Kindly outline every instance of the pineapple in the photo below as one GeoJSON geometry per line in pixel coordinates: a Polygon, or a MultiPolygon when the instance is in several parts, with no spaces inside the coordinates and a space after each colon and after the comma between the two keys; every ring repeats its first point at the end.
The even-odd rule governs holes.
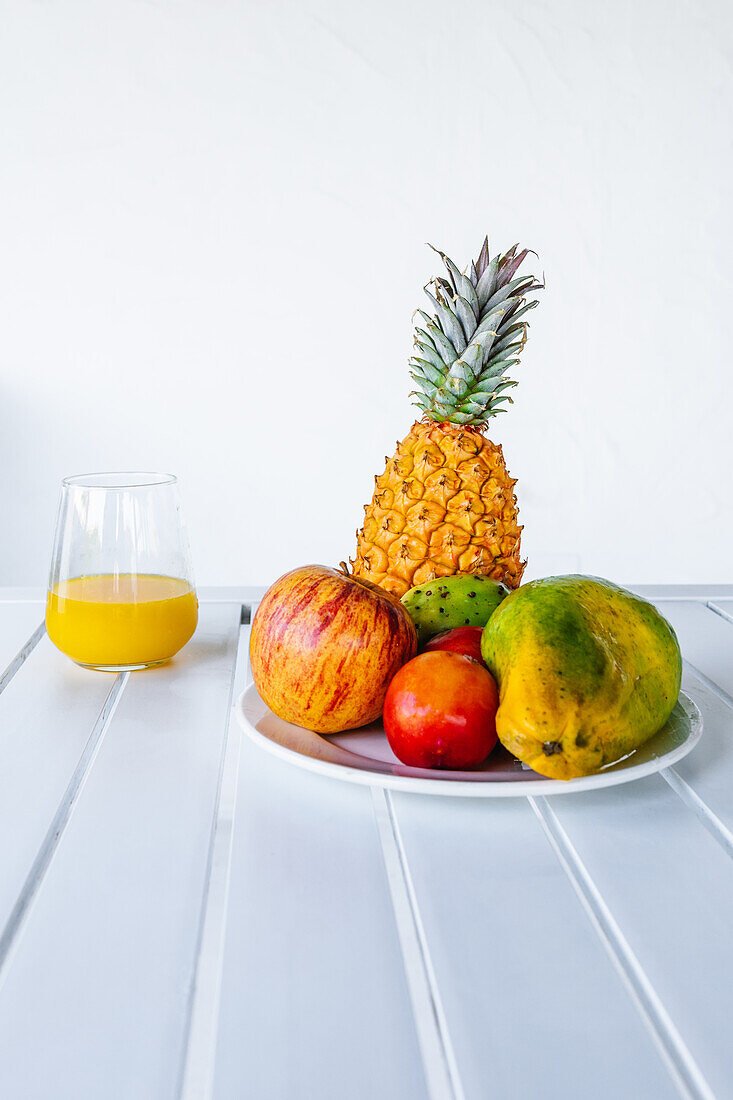
{"type": "Polygon", "coordinates": [[[514,491],[516,481],[509,476],[501,449],[482,433],[488,421],[511,398],[507,391],[516,384],[505,372],[517,364],[526,339],[527,321],[521,319],[538,301],[526,297],[544,286],[532,276],[515,275],[529,252],[515,247],[491,259],[486,238],[477,259],[463,275],[451,260],[438,250],[449,277],[437,276],[425,289],[435,316],[417,309],[415,352],[410,360],[411,375],[419,388],[411,395],[424,416],[414,424],[381,475],[375,478],[375,491],[357,538],[356,558],[351,561],[354,576],[377,584],[400,597],[414,585],[458,573],[487,575],[513,588],[518,587],[526,563],[520,560],[521,533],[514,491]]]}

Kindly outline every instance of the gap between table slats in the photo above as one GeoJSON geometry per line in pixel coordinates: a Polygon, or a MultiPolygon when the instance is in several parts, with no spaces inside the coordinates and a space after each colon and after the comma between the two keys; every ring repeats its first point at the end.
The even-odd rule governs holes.
{"type": "Polygon", "coordinates": [[[614,918],[590,874],[546,798],[529,796],[528,801],[600,939],[626,986],[643,1020],[654,1040],[681,1095],[689,1100],[715,1100],[715,1096],[614,918]]]}
{"type": "Polygon", "coordinates": [[[684,664],[689,671],[727,706],[733,710],[733,697],[713,680],[694,665],[685,659],[684,664]]]}
{"type": "Polygon", "coordinates": [[[0,676],[0,693],[2,693],[28,658],[46,632],[45,624],[43,621],[36,629],[19,651],[0,676]]]}
{"type": "MultiPolygon", "coordinates": [[[[705,686],[723,702],[729,709],[733,710],[733,697],[723,688],[699,669],[699,668],[684,658],[684,666],[705,686]]],[[[729,613],[718,607],[712,602],[708,601],[705,605],[706,608],[733,626],[733,616],[729,613]]]]}
{"type": "Polygon", "coordinates": [[[728,622],[733,624],[733,615],[728,611],[720,607],[713,601],[706,601],[705,606],[710,610],[728,622]]]}
{"type": "Polygon", "coordinates": [[[394,811],[390,791],[374,785],[371,790],[373,804],[408,986],[420,1051],[430,1100],[464,1100],[464,1093],[431,959],[406,855],[394,811]]]}
{"type": "MultiPolygon", "coordinates": [[[[93,727],[76,767],[0,936],[0,987],[3,982],[31,910],[83,789],[130,676],[129,671],[117,675],[93,727]]],[[[14,675],[43,635],[45,628],[40,626],[9,667],[14,675]]]]}
{"type": "Polygon", "coordinates": [[[660,774],[683,802],[698,818],[703,826],[713,837],[729,857],[733,857],[733,834],[694,790],[678,773],[673,766],[662,770],[660,774]]]}
{"type": "Polygon", "coordinates": [[[210,838],[200,916],[195,960],[189,992],[177,1095],[182,1100],[208,1100],[213,1091],[220,996],[237,794],[241,736],[234,709],[239,691],[245,687],[249,677],[248,641],[252,607],[243,603],[238,643],[232,670],[227,718],[210,838]]]}

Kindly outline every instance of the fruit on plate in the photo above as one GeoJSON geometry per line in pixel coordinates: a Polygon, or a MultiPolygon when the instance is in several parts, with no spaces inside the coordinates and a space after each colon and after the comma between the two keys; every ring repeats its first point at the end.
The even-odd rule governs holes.
{"type": "Polygon", "coordinates": [[[520,536],[514,484],[505,464],[501,448],[482,434],[487,422],[511,399],[507,391],[516,384],[506,372],[517,365],[527,334],[526,314],[537,302],[529,296],[542,287],[533,276],[516,274],[529,252],[514,245],[507,253],[491,257],[486,239],[478,256],[464,274],[440,251],[448,276],[438,276],[425,288],[434,315],[418,309],[414,352],[409,369],[418,389],[413,392],[423,419],[415,423],[377,479],[372,500],[365,508],[364,526],[358,534],[353,573],[401,596],[413,586],[461,572],[490,576],[514,589],[520,582],[525,564],[520,560],[520,536]]]}
{"type": "Polygon", "coordinates": [[[402,597],[402,602],[415,622],[418,634],[418,642],[421,646],[432,636],[449,628],[465,625],[485,626],[491,615],[510,590],[500,582],[486,576],[457,575],[438,581],[432,581],[412,589],[402,597]]]}
{"type": "Polygon", "coordinates": [[[495,719],[498,697],[495,681],[486,668],[470,658],[456,653],[441,651],[420,654],[401,668],[390,683],[385,700],[383,718],[386,735],[393,752],[404,763],[414,767],[459,770],[474,768],[481,764],[496,743],[495,719]]]}
{"type": "Polygon", "coordinates": [[[416,630],[410,617],[396,597],[367,582],[322,565],[309,565],[295,569],[279,578],[267,591],[255,614],[250,637],[250,657],[254,682],[262,699],[279,718],[320,733],[330,733],[364,726],[379,717],[388,685],[401,665],[413,657],[417,649],[416,630]]]}
{"type": "Polygon", "coordinates": [[[543,775],[564,780],[590,774],[634,751],[665,725],[677,700],[680,688],[682,661],[675,631],[652,604],[605,580],[589,576],[571,575],[534,580],[511,594],[489,620],[482,637],[483,657],[499,684],[500,702],[496,729],[501,743],[523,762],[543,775]]]}
{"type": "Polygon", "coordinates": [[[432,637],[423,648],[423,652],[443,651],[456,652],[471,658],[484,665],[481,649],[482,627],[464,626],[442,632],[432,637]]]}

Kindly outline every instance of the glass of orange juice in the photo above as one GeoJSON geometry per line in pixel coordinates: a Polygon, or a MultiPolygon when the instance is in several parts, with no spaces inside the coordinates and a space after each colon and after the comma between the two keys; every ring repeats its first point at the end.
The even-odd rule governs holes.
{"type": "Polygon", "coordinates": [[[173,475],[150,473],[96,473],[65,478],[62,483],[52,559],[46,611],[46,628],[51,641],[65,654],[83,667],[113,672],[141,669],[159,665],[171,658],[190,640],[197,624],[198,604],[194,587],[187,536],[181,512],[177,480],[173,475]]]}

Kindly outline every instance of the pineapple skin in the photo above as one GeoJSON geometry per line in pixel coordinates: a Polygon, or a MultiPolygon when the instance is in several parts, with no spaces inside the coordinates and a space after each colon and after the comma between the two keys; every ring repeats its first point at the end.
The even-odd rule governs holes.
{"type": "Polygon", "coordinates": [[[513,589],[519,586],[526,563],[520,560],[521,530],[514,491],[516,480],[509,477],[501,447],[485,437],[479,427],[424,420],[415,423],[380,476],[376,477],[372,502],[365,507],[364,527],[357,534],[357,552],[352,564],[353,575],[376,584],[399,597],[413,587],[434,579],[461,573],[485,575],[502,582],[513,589]]]}

